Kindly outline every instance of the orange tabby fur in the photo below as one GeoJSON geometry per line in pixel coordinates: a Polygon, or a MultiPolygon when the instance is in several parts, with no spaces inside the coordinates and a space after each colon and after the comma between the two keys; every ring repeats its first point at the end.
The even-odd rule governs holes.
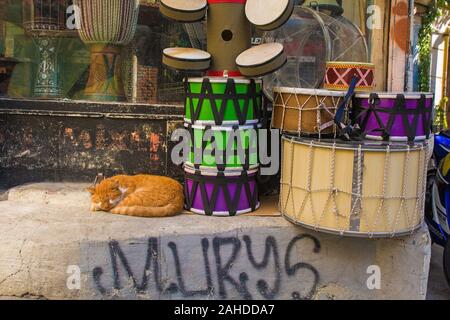
{"type": "Polygon", "coordinates": [[[166,217],[173,216],[183,211],[184,203],[184,194],[182,185],[178,182],[168,177],[146,175],[128,176],[120,175],[104,180],[99,184],[88,189],[92,196],[92,203],[91,210],[96,211],[108,211],[115,214],[144,217],[166,217]]]}

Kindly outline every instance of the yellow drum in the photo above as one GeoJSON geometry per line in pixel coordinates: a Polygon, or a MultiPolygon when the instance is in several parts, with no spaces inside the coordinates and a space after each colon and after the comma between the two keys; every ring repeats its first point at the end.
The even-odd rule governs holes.
{"type": "Polygon", "coordinates": [[[343,144],[331,141],[322,141],[286,136],[283,139],[281,190],[279,208],[285,218],[296,224],[319,231],[349,236],[372,237],[392,237],[410,234],[422,224],[424,216],[424,204],[426,185],[426,177],[429,148],[427,143],[414,145],[388,144],[379,142],[351,143],[343,144]]]}

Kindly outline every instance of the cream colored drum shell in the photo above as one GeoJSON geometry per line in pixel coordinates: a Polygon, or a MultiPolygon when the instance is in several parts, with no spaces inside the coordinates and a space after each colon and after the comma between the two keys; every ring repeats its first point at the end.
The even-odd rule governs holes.
{"type": "Polygon", "coordinates": [[[285,136],[282,140],[282,171],[279,209],[286,219],[296,224],[321,232],[350,236],[373,238],[400,236],[410,234],[423,224],[427,166],[429,150],[428,144],[420,144],[408,147],[400,145],[388,145],[381,143],[371,143],[367,145],[341,145],[285,136]]]}
{"type": "MultiPolygon", "coordinates": [[[[273,101],[272,124],[273,128],[280,129],[284,132],[295,134],[315,135],[320,134],[337,134],[338,129],[334,122],[334,116],[337,109],[344,100],[347,93],[343,92],[318,89],[290,88],[286,87],[276,87],[273,89],[274,95],[273,101]]],[[[348,120],[348,110],[346,110],[343,120],[345,124],[348,120]]]]}

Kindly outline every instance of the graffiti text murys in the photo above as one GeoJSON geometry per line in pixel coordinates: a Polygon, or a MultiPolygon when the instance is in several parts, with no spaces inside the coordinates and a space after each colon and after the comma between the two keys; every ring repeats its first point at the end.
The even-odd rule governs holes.
{"type": "MultiPolygon", "coordinates": [[[[320,243],[315,237],[308,235],[299,235],[291,239],[282,250],[274,236],[267,236],[264,244],[256,247],[250,236],[246,235],[241,238],[237,237],[230,237],[198,238],[198,247],[201,252],[187,252],[180,249],[176,242],[171,241],[163,248],[158,238],[150,238],[142,253],[143,270],[139,273],[132,269],[129,259],[118,241],[111,240],[108,244],[112,273],[112,279],[107,278],[104,268],[97,266],[91,271],[96,289],[103,295],[107,296],[119,292],[125,287],[122,280],[128,278],[137,294],[145,294],[154,289],[158,295],[180,295],[184,298],[215,298],[226,299],[236,292],[241,299],[275,299],[279,295],[284,282],[292,281],[295,276],[297,289],[289,293],[292,299],[309,299],[313,297],[316,291],[319,280],[319,273],[314,266],[301,260],[298,249],[311,250],[315,254],[319,254],[321,247],[320,243]],[[195,288],[189,288],[185,281],[193,276],[191,272],[182,272],[186,265],[186,255],[197,254],[195,266],[188,266],[198,271],[202,283],[196,283],[195,288]],[[171,255],[173,263],[169,265],[165,264],[165,268],[173,268],[172,272],[176,275],[174,281],[163,281],[161,258],[166,255],[171,255]],[[234,266],[238,263],[245,266],[245,271],[240,272],[234,266]],[[300,271],[305,281],[298,281],[298,275],[300,271]],[[112,283],[109,288],[104,283],[112,283]]],[[[195,248],[195,244],[190,245],[195,248]]]]}

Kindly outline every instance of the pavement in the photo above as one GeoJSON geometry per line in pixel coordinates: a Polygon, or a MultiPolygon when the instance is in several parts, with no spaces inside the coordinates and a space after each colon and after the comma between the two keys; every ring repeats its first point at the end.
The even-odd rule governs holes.
{"type": "Polygon", "coordinates": [[[232,299],[258,296],[289,299],[293,296],[316,299],[420,299],[428,283],[427,300],[450,300],[450,292],[442,271],[442,249],[434,244],[431,249],[431,264],[429,241],[426,228],[419,231],[412,237],[398,240],[379,240],[338,238],[297,228],[282,219],[276,209],[276,198],[264,198],[262,209],[253,215],[229,219],[206,218],[194,215],[184,215],[167,219],[140,219],[112,215],[105,213],[93,214],[89,212],[89,197],[83,184],[60,184],[46,183],[21,186],[0,194],[0,238],[3,244],[0,248],[0,299],[59,299],[149,298],[153,299],[190,298],[190,294],[205,293],[208,298],[232,299]],[[238,291],[229,286],[222,287],[220,275],[211,270],[205,279],[217,278],[219,286],[211,292],[204,292],[195,286],[205,282],[204,270],[210,265],[197,264],[205,259],[216,260],[218,271],[229,255],[221,256],[219,240],[233,239],[237,251],[247,249],[249,255],[238,256],[230,267],[244,272],[231,276],[237,279],[244,275],[249,277],[248,289],[233,282],[238,291]],[[179,290],[170,294],[154,288],[143,294],[134,294],[141,275],[140,269],[148,258],[149,239],[158,239],[161,256],[161,277],[165,283],[178,278],[178,285],[173,283],[169,286],[179,290]],[[366,287],[366,269],[374,260],[389,276],[383,276],[383,288],[377,292],[369,292],[366,287]],[[83,290],[66,290],[67,266],[72,264],[81,266],[83,290]],[[292,253],[292,261],[303,261],[310,271],[298,271],[294,276],[278,271],[278,255],[284,269],[285,257],[292,253]],[[272,292],[251,289],[264,283],[275,284],[272,292]],[[296,244],[297,250],[291,250],[299,234],[310,239],[311,243],[296,244]],[[212,251],[208,257],[201,253],[200,244],[209,246],[212,251]],[[116,264],[110,272],[112,256],[118,258],[116,264]],[[109,291],[117,282],[125,288],[109,291]],[[275,265],[272,269],[270,259],[272,253],[275,265]],[[269,262],[261,258],[269,253],[269,262]],[[127,272],[135,282],[130,284],[127,272]],[[199,290],[186,290],[189,285],[199,290]],[[169,270],[173,264],[176,270],[169,270]],[[343,261],[353,261],[349,265],[343,261]],[[172,254],[178,259],[173,261],[172,254]]]}
{"type": "Polygon", "coordinates": [[[427,300],[450,300],[450,288],[447,283],[444,275],[443,266],[442,259],[443,261],[443,248],[435,244],[432,247],[432,254],[430,266],[430,272],[429,276],[427,296],[427,300]]]}

